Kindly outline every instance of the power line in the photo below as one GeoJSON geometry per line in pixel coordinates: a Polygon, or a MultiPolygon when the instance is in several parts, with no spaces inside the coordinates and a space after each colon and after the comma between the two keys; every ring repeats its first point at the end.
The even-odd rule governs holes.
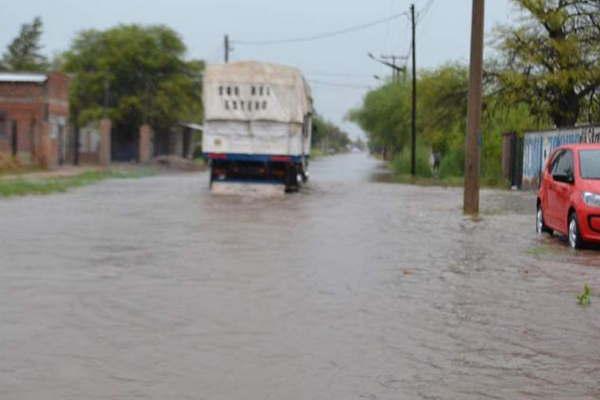
{"type": "Polygon", "coordinates": [[[234,43],[244,45],[270,45],[290,43],[306,42],[329,38],[335,36],[362,30],[384,23],[409,15],[407,12],[402,12],[388,17],[365,23],[334,31],[326,32],[309,36],[276,40],[250,41],[233,41],[234,43]]]}
{"type": "Polygon", "coordinates": [[[417,15],[417,23],[421,22],[429,12],[433,6],[434,0],[429,0],[429,1],[417,15]]]}
{"type": "MultiPolygon", "coordinates": [[[[417,26],[427,15],[430,12],[435,0],[429,0],[425,6],[419,11],[415,13],[415,20],[411,21],[417,26]]],[[[398,56],[399,59],[405,61],[404,68],[407,68],[413,53],[412,40],[403,56],[402,55],[398,56]]],[[[410,13],[408,12],[405,14],[409,17],[408,20],[410,26],[410,13]]]]}
{"type": "Polygon", "coordinates": [[[305,74],[311,76],[337,77],[360,78],[368,78],[371,76],[368,74],[350,73],[338,72],[316,71],[309,71],[305,74]]]}
{"type": "MultiPolygon", "coordinates": [[[[386,34],[384,42],[384,46],[387,50],[389,44],[390,28],[390,21],[388,21],[386,25],[386,34]]],[[[389,6],[389,14],[393,14],[393,8],[394,0],[388,0],[390,1],[389,6]]]]}
{"type": "Polygon", "coordinates": [[[373,87],[366,85],[361,85],[357,84],[345,83],[327,81],[315,80],[309,79],[308,81],[312,84],[322,86],[326,86],[344,88],[356,89],[365,90],[369,90],[373,87]]]}

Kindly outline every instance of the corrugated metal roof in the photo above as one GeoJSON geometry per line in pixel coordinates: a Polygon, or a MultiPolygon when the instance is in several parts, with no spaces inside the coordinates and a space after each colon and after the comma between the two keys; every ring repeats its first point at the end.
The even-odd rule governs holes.
{"type": "Polygon", "coordinates": [[[4,72],[0,72],[0,82],[11,82],[34,83],[43,83],[48,79],[47,75],[38,73],[26,73],[4,72]]]}

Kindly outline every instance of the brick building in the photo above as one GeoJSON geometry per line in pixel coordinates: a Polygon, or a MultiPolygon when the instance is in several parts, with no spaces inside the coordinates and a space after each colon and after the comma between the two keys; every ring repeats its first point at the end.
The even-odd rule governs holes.
{"type": "Polygon", "coordinates": [[[69,149],[73,148],[68,126],[69,109],[68,92],[69,79],[65,74],[54,72],[46,74],[38,73],[23,73],[1,72],[0,77],[0,152],[14,155],[24,164],[37,164],[47,167],[53,167],[61,164],[70,158],[69,149]]]}

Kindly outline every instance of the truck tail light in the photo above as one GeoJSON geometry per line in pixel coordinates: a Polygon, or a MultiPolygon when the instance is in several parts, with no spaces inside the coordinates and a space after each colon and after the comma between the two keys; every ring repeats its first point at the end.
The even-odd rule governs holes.
{"type": "Polygon", "coordinates": [[[291,161],[291,157],[289,156],[271,156],[271,161],[276,162],[289,162],[291,161]]]}

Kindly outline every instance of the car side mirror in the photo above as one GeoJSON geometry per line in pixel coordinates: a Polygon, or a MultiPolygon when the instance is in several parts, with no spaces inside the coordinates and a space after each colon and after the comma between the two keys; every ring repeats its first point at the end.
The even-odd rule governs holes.
{"type": "Polygon", "coordinates": [[[554,180],[558,182],[562,182],[571,184],[574,183],[574,179],[573,174],[554,174],[553,177],[554,180]]]}

